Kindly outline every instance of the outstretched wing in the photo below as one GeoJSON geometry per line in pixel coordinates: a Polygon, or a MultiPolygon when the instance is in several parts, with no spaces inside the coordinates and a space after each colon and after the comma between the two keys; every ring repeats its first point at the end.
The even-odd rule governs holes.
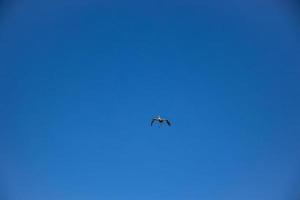
{"type": "Polygon", "coordinates": [[[151,122],[151,127],[153,124],[156,120],[154,117],[151,122]]]}
{"type": "Polygon", "coordinates": [[[169,120],[166,120],[166,122],[170,127],[171,125],[171,124],[169,120]]]}

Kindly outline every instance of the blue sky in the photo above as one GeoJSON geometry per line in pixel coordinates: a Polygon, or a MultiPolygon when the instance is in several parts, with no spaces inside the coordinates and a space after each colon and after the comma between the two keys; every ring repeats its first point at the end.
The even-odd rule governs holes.
{"type": "Polygon", "coordinates": [[[299,143],[300,93],[299,21],[296,14],[297,8],[279,1],[259,1],[243,2],[234,0],[201,2],[192,0],[184,1],[96,1],[26,0],[9,4],[1,3],[0,56],[1,125],[0,130],[0,199],[15,200],[65,199],[146,200],[283,200],[296,198],[300,187],[299,143]],[[172,127],[150,127],[150,119],[158,113],[174,122],[172,127]]]}

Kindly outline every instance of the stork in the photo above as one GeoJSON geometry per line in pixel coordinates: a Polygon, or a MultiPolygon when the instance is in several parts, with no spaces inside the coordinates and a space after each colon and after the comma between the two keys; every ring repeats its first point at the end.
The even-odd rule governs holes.
{"type": "Polygon", "coordinates": [[[154,122],[158,122],[159,124],[164,123],[166,122],[170,127],[171,125],[171,124],[169,120],[164,118],[161,118],[159,115],[158,117],[154,117],[151,122],[151,126],[152,126],[154,122]]]}

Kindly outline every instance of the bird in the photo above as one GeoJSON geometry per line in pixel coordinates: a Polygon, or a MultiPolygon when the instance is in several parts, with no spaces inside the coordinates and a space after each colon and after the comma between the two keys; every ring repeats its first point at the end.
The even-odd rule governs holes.
{"type": "Polygon", "coordinates": [[[162,123],[166,122],[170,127],[171,125],[171,124],[169,120],[164,118],[162,118],[159,116],[155,117],[154,117],[151,122],[151,127],[155,121],[156,121],[161,124],[162,123]]]}

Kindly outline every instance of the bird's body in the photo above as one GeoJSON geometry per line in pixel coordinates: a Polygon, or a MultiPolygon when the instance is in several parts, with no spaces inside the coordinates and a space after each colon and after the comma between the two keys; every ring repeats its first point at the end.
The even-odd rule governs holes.
{"type": "Polygon", "coordinates": [[[159,115],[158,117],[154,117],[151,122],[151,127],[155,121],[161,124],[162,123],[166,122],[170,127],[171,125],[171,124],[169,120],[164,118],[161,118],[159,115]]]}

